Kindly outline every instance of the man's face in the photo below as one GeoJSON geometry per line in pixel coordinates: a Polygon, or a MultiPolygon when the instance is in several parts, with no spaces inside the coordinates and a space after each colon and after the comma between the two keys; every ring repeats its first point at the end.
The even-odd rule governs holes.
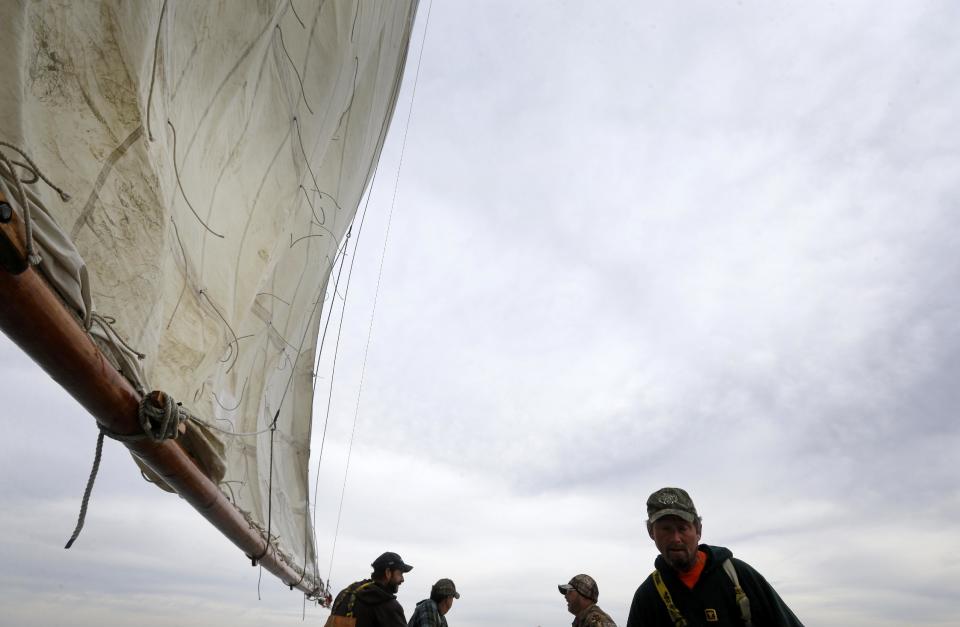
{"type": "Polygon", "coordinates": [[[444,615],[452,608],[454,597],[450,596],[445,598],[438,603],[438,609],[440,614],[444,615]]]}
{"type": "Polygon", "coordinates": [[[654,522],[648,529],[650,536],[654,541],[660,553],[670,566],[681,572],[687,572],[696,562],[698,546],[701,535],[700,526],[686,521],[676,516],[666,516],[654,522]]]}
{"type": "Polygon", "coordinates": [[[391,593],[396,594],[398,591],[400,584],[404,583],[404,578],[402,570],[387,569],[385,572],[386,578],[386,587],[391,593]]]}
{"type": "Polygon", "coordinates": [[[591,601],[572,588],[570,588],[564,594],[567,604],[567,608],[570,613],[576,615],[593,602],[591,601]]]}

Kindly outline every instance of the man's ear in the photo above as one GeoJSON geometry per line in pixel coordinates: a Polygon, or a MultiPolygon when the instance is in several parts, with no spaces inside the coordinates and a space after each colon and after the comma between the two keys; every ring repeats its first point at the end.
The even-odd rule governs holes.
{"type": "Polygon", "coordinates": [[[647,521],[646,525],[649,537],[654,540],[653,527],[652,523],[648,522],[647,521]]]}

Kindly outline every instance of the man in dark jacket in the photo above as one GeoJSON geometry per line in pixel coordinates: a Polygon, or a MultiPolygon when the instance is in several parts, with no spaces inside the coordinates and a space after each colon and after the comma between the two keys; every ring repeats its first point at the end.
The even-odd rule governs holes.
{"type": "Polygon", "coordinates": [[[414,568],[404,562],[397,553],[387,552],[379,556],[371,565],[373,569],[371,578],[352,583],[338,594],[331,609],[331,616],[356,617],[356,627],[406,627],[407,624],[403,609],[395,597],[400,585],[405,580],[403,575],[414,568]]]}
{"type": "Polygon", "coordinates": [[[702,522],[688,493],[682,489],[667,487],[654,492],[647,501],[647,531],[660,553],[655,562],[655,570],[637,589],[631,605],[627,627],[674,627],[678,625],[713,627],[750,625],[754,627],[803,627],[801,623],[763,576],[746,563],[733,557],[728,549],[699,543],[702,530],[702,522]]]}

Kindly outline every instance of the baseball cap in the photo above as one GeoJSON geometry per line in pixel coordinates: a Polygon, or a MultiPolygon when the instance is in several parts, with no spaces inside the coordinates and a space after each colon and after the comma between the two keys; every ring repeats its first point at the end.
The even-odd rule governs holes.
{"type": "Polygon", "coordinates": [[[652,523],[661,518],[670,515],[677,516],[688,522],[692,523],[699,517],[692,500],[685,490],[673,487],[664,487],[651,494],[647,501],[648,522],[652,523]]]}
{"type": "Polygon", "coordinates": [[[450,579],[446,578],[442,578],[434,584],[431,590],[431,596],[453,597],[459,599],[460,595],[457,591],[454,582],[450,579]]]}
{"type": "Polygon", "coordinates": [[[569,583],[558,585],[559,592],[565,595],[568,590],[573,589],[583,596],[595,602],[597,601],[599,593],[597,584],[593,578],[585,574],[579,574],[570,579],[569,583]]]}
{"type": "Polygon", "coordinates": [[[400,570],[405,573],[410,571],[414,568],[412,566],[404,563],[402,559],[397,553],[391,552],[385,552],[375,559],[371,565],[375,571],[383,569],[400,570]]]}

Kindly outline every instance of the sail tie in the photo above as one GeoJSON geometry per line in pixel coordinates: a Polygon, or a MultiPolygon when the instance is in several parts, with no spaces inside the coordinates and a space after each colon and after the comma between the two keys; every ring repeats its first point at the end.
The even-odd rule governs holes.
{"type": "Polygon", "coordinates": [[[181,426],[189,418],[189,414],[182,408],[182,404],[177,402],[168,394],[156,391],[141,397],[137,416],[144,433],[134,434],[120,434],[100,425],[97,440],[93,465],[86,485],[76,526],[64,548],[69,549],[79,536],[85,522],[89,501],[101,462],[104,437],[124,442],[140,441],[148,438],[154,442],[158,442],[168,439],[176,439],[182,430],[181,426]]]}

